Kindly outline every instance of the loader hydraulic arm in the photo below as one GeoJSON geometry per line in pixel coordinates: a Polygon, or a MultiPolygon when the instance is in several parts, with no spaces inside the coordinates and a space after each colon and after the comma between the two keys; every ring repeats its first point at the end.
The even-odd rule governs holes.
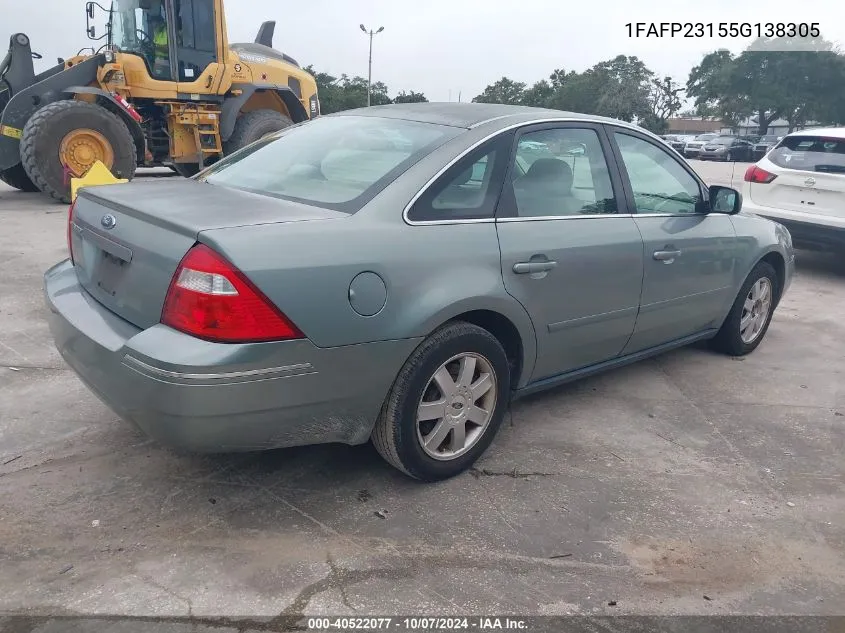
{"type": "Polygon", "coordinates": [[[32,53],[29,37],[21,32],[11,36],[9,50],[0,67],[0,76],[5,82],[12,95],[29,86],[34,82],[35,78],[33,59],[41,56],[32,53]]]}

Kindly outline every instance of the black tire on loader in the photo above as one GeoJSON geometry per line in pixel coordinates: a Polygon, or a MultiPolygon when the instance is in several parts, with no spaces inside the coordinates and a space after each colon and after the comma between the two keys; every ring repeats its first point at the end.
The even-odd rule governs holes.
{"type": "Polygon", "coordinates": [[[105,108],[95,104],[76,100],[63,100],[48,104],[39,110],[29,119],[24,128],[20,147],[22,163],[27,175],[38,188],[55,199],[66,203],[70,203],[70,182],[65,182],[65,175],[59,151],[63,141],[71,133],[86,130],[102,136],[109,145],[113,158],[113,165],[107,165],[115,177],[130,180],[134,177],[137,164],[136,148],[128,128],[119,117],[105,108]]]}
{"type": "Polygon", "coordinates": [[[9,186],[24,192],[39,192],[38,188],[27,175],[21,163],[16,165],[5,170],[0,171],[0,180],[9,186]]]}
{"type": "Polygon", "coordinates": [[[224,155],[227,156],[268,135],[293,125],[293,121],[288,117],[274,110],[262,109],[248,112],[241,115],[236,122],[233,134],[224,145],[224,155]]]}

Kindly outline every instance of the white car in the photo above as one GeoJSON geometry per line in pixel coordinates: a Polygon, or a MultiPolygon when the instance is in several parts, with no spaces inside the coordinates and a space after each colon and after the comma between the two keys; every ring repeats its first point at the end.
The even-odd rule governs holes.
{"type": "Polygon", "coordinates": [[[759,161],[747,169],[742,188],[743,210],[779,222],[789,230],[797,247],[845,252],[845,128],[827,128],[795,132],[784,137],[759,161]]]}

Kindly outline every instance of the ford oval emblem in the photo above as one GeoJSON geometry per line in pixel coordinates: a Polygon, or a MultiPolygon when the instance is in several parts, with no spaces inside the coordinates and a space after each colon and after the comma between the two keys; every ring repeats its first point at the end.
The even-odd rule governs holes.
{"type": "Polygon", "coordinates": [[[116,218],[110,214],[105,214],[101,220],[101,224],[105,229],[109,230],[113,229],[116,225],[116,218]]]}

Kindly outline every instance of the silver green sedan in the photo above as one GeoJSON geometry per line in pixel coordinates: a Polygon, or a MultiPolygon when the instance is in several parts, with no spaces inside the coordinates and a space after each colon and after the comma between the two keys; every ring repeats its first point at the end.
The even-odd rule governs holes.
{"type": "Polygon", "coordinates": [[[469,467],[491,444],[512,399],[704,339],[728,354],[743,356],[759,346],[794,273],[791,235],[779,224],[741,212],[741,196],[731,188],[707,187],[688,165],[658,138],[630,123],[557,111],[483,104],[410,104],[371,108],[322,117],[266,138],[212,166],[193,179],[84,188],[68,215],[69,258],[45,273],[45,291],[52,333],[59,351],[88,387],[120,416],[164,443],[195,451],[250,451],[319,443],[374,444],[386,460],[412,477],[432,481],[452,476],[469,467]]]}

